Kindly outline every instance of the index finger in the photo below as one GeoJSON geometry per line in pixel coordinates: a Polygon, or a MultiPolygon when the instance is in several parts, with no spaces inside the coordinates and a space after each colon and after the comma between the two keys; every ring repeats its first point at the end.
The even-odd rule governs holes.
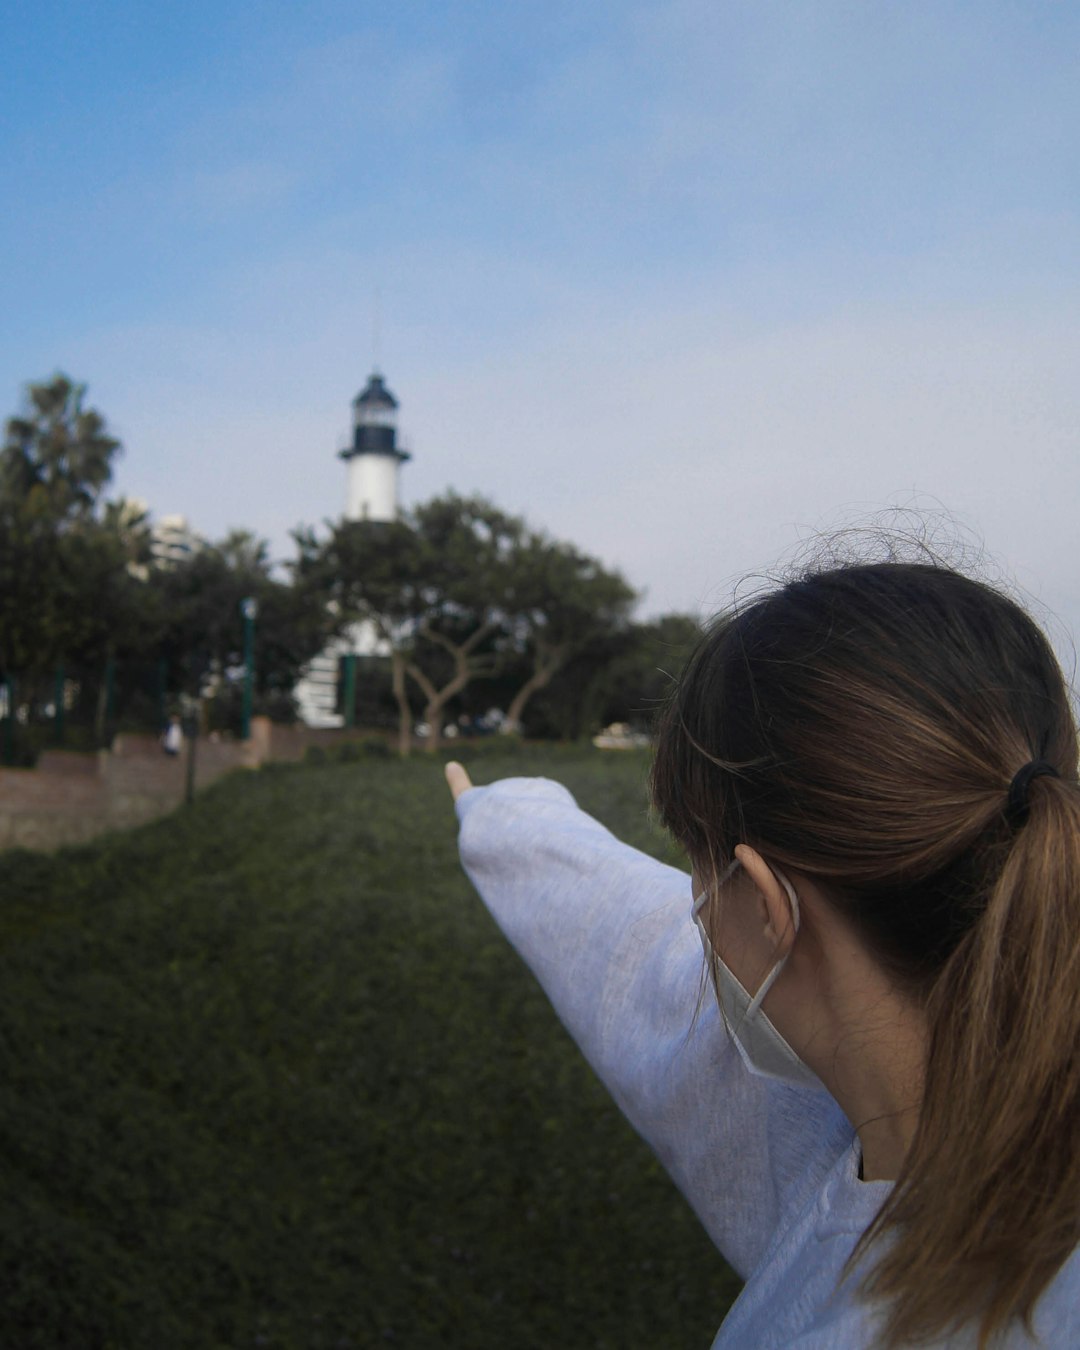
{"type": "Polygon", "coordinates": [[[456,801],[461,794],[470,789],[473,785],[468,773],[460,763],[453,761],[446,763],[445,774],[453,799],[456,801]]]}

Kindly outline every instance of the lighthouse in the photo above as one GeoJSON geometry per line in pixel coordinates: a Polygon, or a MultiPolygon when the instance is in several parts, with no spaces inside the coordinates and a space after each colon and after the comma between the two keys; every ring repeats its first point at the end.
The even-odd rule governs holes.
{"type": "MultiPolygon", "coordinates": [[[[345,519],[357,522],[393,522],[398,516],[398,478],[400,466],[412,457],[397,444],[397,400],[386,386],[383,376],[375,369],[363,389],[352,402],[352,438],[338,454],[347,464],[345,519]]],[[[344,678],[343,700],[351,700],[357,658],[385,655],[385,647],[369,619],[352,625],[346,632],[331,641],[327,648],[307,664],[293,692],[301,720],[310,727],[337,728],[350,723],[340,710],[339,687],[344,678]]]]}
{"type": "Polygon", "coordinates": [[[381,374],[376,369],[352,403],[353,419],[351,443],[339,452],[348,469],[345,517],[350,520],[393,521],[397,516],[399,468],[411,456],[397,444],[397,400],[387,387],[381,374]]]}

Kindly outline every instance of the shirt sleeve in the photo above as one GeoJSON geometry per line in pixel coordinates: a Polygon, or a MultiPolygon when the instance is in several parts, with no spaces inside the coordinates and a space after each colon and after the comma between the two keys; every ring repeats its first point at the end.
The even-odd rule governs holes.
{"type": "Polygon", "coordinates": [[[537,977],[556,1012],[625,1115],[658,1156],[727,1260],[744,1277],[753,1269],[777,1227],[787,1174],[798,1160],[788,1136],[797,1121],[814,1128],[804,1093],[748,1075],[722,1024],[704,966],[699,939],[690,919],[690,877],[618,841],[604,826],[580,810],[566,788],[545,779],[508,779],[463,793],[456,803],[461,824],[460,849],[464,868],[501,929],[537,977]]]}

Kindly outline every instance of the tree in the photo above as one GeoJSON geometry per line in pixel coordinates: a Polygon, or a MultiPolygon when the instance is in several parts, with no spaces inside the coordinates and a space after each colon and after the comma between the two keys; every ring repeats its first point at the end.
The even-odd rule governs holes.
{"type": "Polygon", "coordinates": [[[525,712],[527,734],[576,739],[592,734],[613,722],[625,722],[647,731],[671,690],[674,682],[702,633],[695,618],[681,614],[669,614],[644,623],[633,623],[605,635],[576,654],[555,675],[525,712]]]}
{"type": "Polygon", "coordinates": [[[410,748],[413,713],[407,682],[420,690],[430,749],[437,749],[448,705],[478,680],[520,672],[510,690],[509,724],[518,728],[530,700],[570,662],[588,650],[610,655],[614,638],[626,629],[635,594],[622,576],[571,545],[551,540],[482,497],[448,493],[416,507],[393,522],[342,521],[321,544],[310,530],[300,536],[302,582],[334,609],[341,625],[368,622],[390,655],[402,753],[410,748]]]}
{"type": "Polygon", "coordinates": [[[242,600],[254,598],[259,606],[255,623],[254,690],[257,707],[279,717],[294,715],[291,693],[303,665],[324,647],[332,627],[324,610],[293,586],[275,578],[267,543],[248,531],[234,530],[219,542],[200,549],[179,565],[151,572],[148,585],[156,600],[160,624],[158,649],[167,661],[173,690],[213,700],[211,719],[222,725],[237,727],[244,670],[242,600]]]}
{"type": "Polygon", "coordinates": [[[320,545],[310,532],[297,538],[301,545],[300,582],[332,607],[340,629],[367,622],[388,650],[399,711],[399,746],[404,754],[411,743],[412,710],[406,683],[410,679],[422,693],[424,718],[429,727],[428,749],[438,749],[446,705],[477,677],[495,672],[501,659],[499,643],[505,633],[514,584],[512,562],[524,530],[523,523],[482,498],[446,494],[421,505],[392,522],[344,521],[333,527],[327,541],[320,545]]]}
{"type": "Polygon", "coordinates": [[[510,621],[518,643],[527,660],[528,675],[517,690],[507,710],[507,730],[520,730],[526,705],[573,658],[591,647],[595,648],[625,628],[637,595],[619,573],[605,569],[598,561],[566,543],[555,542],[540,534],[531,534],[514,555],[514,596],[510,621]]]}
{"type": "Polygon", "coordinates": [[[703,635],[701,625],[693,616],[680,613],[669,613],[648,621],[631,625],[627,635],[629,639],[603,672],[595,692],[601,725],[622,721],[647,730],[669,696],[686,662],[703,635]]]}
{"type": "Polygon", "coordinates": [[[419,539],[411,523],[400,519],[390,522],[344,520],[330,527],[329,536],[321,543],[311,529],[295,532],[299,555],[294,566],[294,585],[311,607],[324,613],[332,636],[341,636],[353,629],[354,639],[359,637],[358,627],[365,624],[389,653],[392,670],[392,688],[399,715],[399,751],[405,756],[411,745],[412,711],[406,686],[408,657],[414,631],[425,606],[420,592],[424,567],[419,539]]]}
{"type": "Polygon", "coordinates": [[[435,751],[439,747],[444,709],[475,678],[497,672],[501,658],[498,639],[508,631],[515,608],[524,523],[480,497],[464,498],[449,494],[416,508],[413,519],[420,541],[424,610],[416,626],[412,657],[406,668],[425,695],[424,717],[429,727],[428,749],[435,751]],[[434,647],[442,660],[432,660],[434,647]]]}
{"type": "Polygon", "coordinates": [[[124,563],[125,547],[116,527],[116,516],[98,511],[102,491],[111,479],[112,462],[120,448],[99,413],[84,406],[85,387],[59,374],[49,383],[28,385],[23,412],[7,421],[0,457],[0,674],[37,674],[67,657],[86,656],[100,647],[103,630],[120,624],[122,607],[131,595],[105,583],[124,563]]]}
{"type": "Polygon", "coordinates": [[[27,385],[24,412],[7,420],[4,445],[0,453],[0,501],[15,503],[20,511],[33,518],[45,518],[59,525],[92,514],[100,494],[111,479],[113,459],[120,449],[120,442],[108,434],[104,418],[97,411],[83,406],[87,386],[77,384],[64,374],[57,374],[50,382],[27,385]]]}

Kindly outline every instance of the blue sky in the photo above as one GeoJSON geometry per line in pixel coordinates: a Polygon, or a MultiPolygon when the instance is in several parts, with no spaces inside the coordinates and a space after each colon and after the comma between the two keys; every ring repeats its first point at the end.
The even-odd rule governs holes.
{"type": "Polygon", "coordinates": [[[379,361],[399,399],[415,459],[402,472],[406,502],[449,487],[483,493],[623,568],[651,611],[720,606],[736,576],[762,568],[815,533],[890,504],[942,508],[1075,632],[1080,631],[1080,582],[1073,556],[1080,483],[1080,8],[1063,2],[787,3],[678,0],[673,3],[229,3],[9,3],[3,9],[2,159],[10,204],[0,219],[4,314],[0,392],[13,412],[24,383],[62,368],[83,381],[126,445],[116,487],[213,535],[248,525],[288,556],[290,527],[340,513],[345,475],[334,454],[373,359],[374,294],[381,294],[379,361]]]}

